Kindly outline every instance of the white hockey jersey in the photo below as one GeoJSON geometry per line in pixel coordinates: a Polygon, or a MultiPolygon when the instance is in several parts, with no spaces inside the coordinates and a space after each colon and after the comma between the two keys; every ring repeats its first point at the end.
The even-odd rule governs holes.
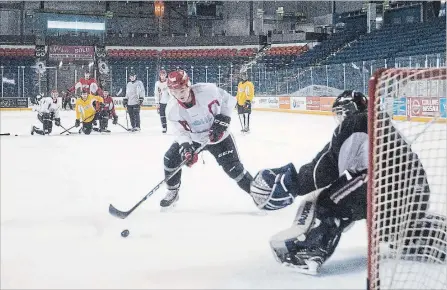
{"type": "Polygon", "coordinates": [[[129,100],[128,101],[128,105],[138,105],[139,103],[139,99],[145,97],[145,89],[143,83],[139,80],[134,81],[136,82],[128,82],[126,88],[126,94],[124,98],[129,100]]]}
{"type": "Polygon", "coordinates": [[[155,84],[154,94],[155,98],[155,103],[158,104],[158,103],[167,104],[169,101],[170,97],[167,85],[167,81],[163,82],[162,83],[159,79],[155,84]]]}
{"type": "MultiPolygon", "coordinates": [[[[177,136],[176,141],[180,144],[187,142],[191,143],[193,141],[197,142],[201,144],[209,140],[209,131],[214,121],[214,116],[221,114],[232,117],[231,115],[236,103],[236,99],[227,92],[219,88],[215,84],[209,83],[199,83],[191,86],[193,97],[193,106],[188,108],[178,101],[173,102],[169,109],[168,116],[168,120],[172,121],[177,132],[177,136]]],[[[229,133],[228,129],[219,142],[224,139],[229,133]]]]}
{"type": "Polygon", "coordinates": [[[60,109],[60,105],[58,102],[54,103],[52,98],[48,96],[44,97],[40,100],[38,105],[34,105],[32,109],[40,114],[49,113],[54,113],[54,118],[60,118],[60,112],[59,114],[60,109]]]}

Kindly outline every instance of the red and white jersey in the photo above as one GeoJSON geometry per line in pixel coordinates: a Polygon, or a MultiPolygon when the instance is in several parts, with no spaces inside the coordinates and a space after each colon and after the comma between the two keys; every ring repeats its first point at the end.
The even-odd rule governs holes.
{"type": "Polygon", "coordinates": [[[169,102],[170,96],[168,90],[167,84],[167,80],[163,82],[162,83],[159,79],[155,84],[154,94],[155,98],[155,103],[157,104],[159,103],[166,104],[169,102]]]}
{"type": "Polygon", "coordinates": [[[102,96],[102,91],[98,86],[97,81],[93,78],[86,79],[84,78],[80,78],[78,82],[73,87],[68,90],[72,92],[73,92],[77,89],[76,88],[80,86],[82,90],[82,91],[102,96]],[[90,89],[94,87],[98,88],[97,89],[96,91],[90,91],[92,90],[90,89]],[[93,84],[97,85],[92,87],[92,83],[93,84]]]}
{"type": "Polygon", "coordinates": [[[104,103],[104,110],[108,111],[111,116],[117,116],[115,111],[115,107],[113,101],[113,99],[110,95],[106,97],[103,97],[104,103]]]}
{"type": "MultiPolygon", "coordinates": [[[[191,86],[191,92],[193,99],[193,107],[187,108],[183,103],[176,101],[170,102],[169,106],[168,119],[173,122],[174,126],[177,130],[177,136],[176,140],[179,144],[194,141],[202,144],[209,140],[209,131],[214,121],[214,116],[221,114],[228,116],[232,116],[231,115],[236,103],[236,99],[223,89],[218,88],[215,84],[209,83],[198,83],[191,86]]],[[[223,140],[229,133],[228,129],[220,140],[223,140]]]]}

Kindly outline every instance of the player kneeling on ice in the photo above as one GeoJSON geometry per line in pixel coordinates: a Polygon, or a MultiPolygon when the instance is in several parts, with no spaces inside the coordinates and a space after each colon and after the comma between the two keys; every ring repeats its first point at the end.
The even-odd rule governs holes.
{"type": "MultiPolygon", "coordinates": [[[[234,139],[229,131],[230,117],[236,102],[235,98],[214,84],[208,83],[201,83],[190,85],[188,76],[184,70],[169,72],[168,79],[168,88],[171,95],[177,99],[168,112],[168,119],[172,121],[177,132],[176,140],[164,155],[165,176],[169,175],[180,165],[183,160],[188,159],[187,166],[192,166],[198,159],[196,149],[202,145],[207,144],[203,149],[210,152],[228,176],[235,180],[240,187],[249,194],[252,177],[244,168],[239,158],[234,139]]],[[[181,171],[178,171],[173,177],[166,182],[168,190],[166,197],[160,203],[160,207],[170,207],[178,200],[181,181],[181,171]]]]}
{"type": "MultiPolygon", "coordinates": [[[[367,170],[368,164],[367,99],[363,94],[353,91],[345,91],[334,101],[333,110],[340,123],[333,133],[331,141],[323,148],[311,162],[300,167],[298,172],[292,162],[279,168],[261,170],[255,177],[251,187],[251,195],[259,208],[267,210],[277,210],[292,204],[295,197],[306,195],[299,207],[292,227],[278,233],[271,238],[270,245],[278,262],[296,269],[300,272],[308,274],[317,274],[322,264],[333,254],[343,232],[356,221],[366,218],[367,206],[367,170]]],[[[440,220],[445,221],[445,217],[434,217],[426,214],[430,189],[427,182],[426,174],[418,157],[395,128],[391,127],[395,137],[389,141],[390,150],[394,148],[393,172],[401,172],[397,175],[386,176],[384,171],[383,181],[393,179],[397,188],[388,188],[390,202],[381,201],[382,206],[388,206],[385,210],[388,217],[402,215],[393,206],[391,200],[400,197],[408,202],[407,213],[412,228],[418,233],[416,238],[404,237],[407,251],[418,251],[417,247],[410,249],[411,244],[422,243],[432,244],[434,239],[429,237],[428,231],[419,230],[423,224],[431,223],[434,228],[439,228],[440,220]]],[[[391,238],[392,234],[402,231],[399,227],[400,221],[396,218],[394,224],[385,224],[389,237],[383,242],[399,243],[403,242],[391,238]]],[[[445,233],[440,235],[445,242],[445,233]]]]}
{"type": "MultiPolygon", "coordinates": [[[[77,92],[81,94],[81,98],[76,99],[76,108],[75,106],[76,117],[75,126],[78,127],[81,125],[81,118],[82,120],[82,127],[80,131],[87,135],[89,135],[93,129],[93,123],[101,114],[101,110],[104,106],[103,98],[98,96],[93,95],[84,90],[80,91],[82,92],[77,92]]],[[[100,131],[105,128],[99,128],[100,131]]]]}
{"type": "Polygon", "coordinates": [[[43,129],[39,129],[37,126],[32,126],[31,131],[31,136],[35,133],[42,135],[49,134],[52,132],[53,119],[56,126],[61,126],[60,119],[60,107],[58,103],[57,104],[58,93],[55,89],[51,93],[51,97],[43,97],[39,95],[35,98],[31,98],[31,103],[34,103],[33,110],[38,112],[38,119],[43,125],[43,129]]]}
{"type": "Polygon", "coordinates": [[[112,124],[116,125],[118,121],[118,117],[115,111],[115,109],[112,97],[109,95],[109,91],[107,89],[103,89],[103,99],[104,105],[100,111],[97,115],[99,119],[100,127],[100,132],[103,132],[110,133],[110,130],[107,129],[109,119],[113,118],[112,124]]]}

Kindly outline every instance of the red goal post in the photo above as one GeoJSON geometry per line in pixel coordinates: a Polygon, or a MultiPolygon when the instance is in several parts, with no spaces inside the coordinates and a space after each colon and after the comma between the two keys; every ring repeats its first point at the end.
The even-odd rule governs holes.
{"type": "Polygon", "coordinates": [[[447,226],[445,217],[447,213],[447,129],[445,114],[447,83],[447,68],[425,68],[421,69],[403,68],[377,70],[369,81],[368,131],[369,137],[368,200],[367,218],[368,230],[368,289],[447,289],[446,238],[447,226]],[[425,172],[425,181],[430,188],[427,200],[417,200],[408,196],[408,192],[414,192],[414,181],[419,178],[409,164],[416,155],[425,172]],[[410,225],[428,216],[436,216],[436,222],[417,233],[410,225]],[[431,238],[430,243],[424,245],[418,237],[421,231],[429,234],[431,238]],[[395,140],[398,134],[408,144],[402,144],[395,140]]]}

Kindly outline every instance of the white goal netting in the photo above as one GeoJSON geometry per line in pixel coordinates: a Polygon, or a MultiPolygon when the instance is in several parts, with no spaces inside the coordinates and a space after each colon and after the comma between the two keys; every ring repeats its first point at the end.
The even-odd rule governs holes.
{"type": "Polygon", "coordinates": [[[445,115],[447,76],[447,68],[428,69],[387,69],[376,72],[369,83],[369,117],[370,155],[368,191],[368,209],[369,255],[368,272],[370,289],[447,289],[447,223],[446,219],[447,211],[447,127],[445,115]]]}

